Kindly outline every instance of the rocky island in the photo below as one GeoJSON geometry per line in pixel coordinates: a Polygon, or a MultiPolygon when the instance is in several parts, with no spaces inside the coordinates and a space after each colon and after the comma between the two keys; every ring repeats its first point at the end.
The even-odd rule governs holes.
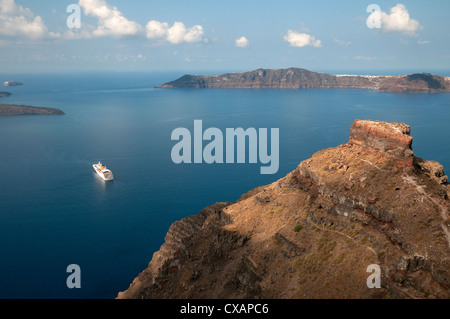
{"type": "Polygon", "coordinates": [[[346,75],[334,75],[323,73],[313,72],[305,69],[297,68],[289,68],[287,69],[258,69],[253,71],[240,73],[230,73],[219,75],[185,75],[180,78],[156,87],[159,88],[287,88],[291,89],[310,88],[348,88],[371,89],[386,92],[427,93],[441,92],[450,90],[450,77],[441,76],[425,73],[397,76],[346,75]]]}
{"type": "Polygon", "coordinates": [[[411,147],[410,127],[406,124],[364,120],[355,120],[351,126],[349,142],[336,147],[321,150],[299,164],[295,170],[271,184],[256,188],[241,196],[238,201],[216,203],[193,215],[172,224],[159,251],[155,252],[147,268],[136,277],[127,290],[119,293],[118,298],[306,298],[450,298],[450,230],[449,201],[450,189],[442,164],[416,157],[411,147]],[[368,280],[374,265],[380,267],[380,287],[369,287],[368,280]]]}
{"type": "Polygon", "coordinates": [[[0,104],[0,116],[4,116],[27,115],[62,115],[66,114],[61,110],[56,108],[43,107],[39,107],[23,105],[0,104]]]}
{"type": "Polygon", "coordinates": [[[4,97],[8,97],[12,95],[10,92],[0,92],[0,98],[4,97]]]}

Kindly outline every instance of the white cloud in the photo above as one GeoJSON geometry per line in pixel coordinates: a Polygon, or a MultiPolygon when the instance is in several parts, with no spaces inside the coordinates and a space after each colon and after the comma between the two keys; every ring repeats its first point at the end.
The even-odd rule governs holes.
{"type": "Polygon", "coordinates": [[[14,1],[15,0],[4,0],[0,1],[0,11],[3,13],[14,13],[18,8],[14,1]]]}
{"type": "Polygon", "coordinates": [[[354,58],[352,59],[363,61],[371,62],[378,59],[377,57],[365,56],[354,56],[354,58]]]}
{"type": "Polygon", "coordinates": [[[344,47],[346,47],[350,45],[351,43],[351,41],[346,41],[335,38],[334,41],[335,42],[344,47]]]}
{"type": "MultiPolygon", "coordinates": [[[[148,58],[140,53],[136,55],[125,55],[118,53],[116,55],[112,57],[116,62],[132,63],[145,61],[148,58]]],[[[98,61],[101,62],[106,62],[111,59],[109,54],[103,57],[98,57],[98,61]]]]}
{"type": "Polygon", "coordinates": [[[161,38],[166,37],[169,27],[168,23],[164,22],[164,23],[154,20],[152,20],[147,23],[146,28],[146,32],[147,38],[152,39],[161,38]]]}
{"type": "Polygon", "coordinates": [[[411,18],[409,13],[406,7],[402,4],[398,4],[391,8],[389,14],[385,12],[381,11],[373,11],[369,17],[368,16],[368,21],[379,21],[381,29],[382,33],[401,32],[411,36],[415,35],[418,30],[424,29],[417,20],[411,18]]]}
{"type": "MultiPolygon", "coordinates": [[[[110,5],[104,0],[79,0],[79,6],[83,8],[86,15],[92,16],[98,18],[98,28],[92,31],[92,35],[97,37],[104,36],[112,36],[117,37],[137,35],[139,33],[144,30],[141,25],[124,17],[122,13],[115,7],[110,5]]],[[[89,37],[86,34],[85,37],[89,37]]]]}
{"type": "MultiPolygon", "coordinates": [[[[142,36],[146,35],[148,39],[155,38],[162,38],[173,44],[183,43],[193,43],[202,41],[207,42],[203,37],[204,31],[202,25],[195,25],[188,28],[181,22],[176,22],[171,26],[167,23],[163,23],[153,20],[148,23],[145,28],[137,22],[127,19],[117,7],[109,5],[106,0],[79,0],[78,5],[83,8],[85,15],[94,17],[98,20],[97,25],[91,25],[83,22],[81,28],[68,29],[63,33],[62,38],[67,40],[78,39],[88,39],[97,37],[110,36],[118,38],[125,36],[142,36]]],[[[61,34],[49,31],[43,20],[40,16],[36,16],[30,9],[17,5],[14,0],[0,0],[0,36],[13,37],[23,37],[31,39],[43,39],[60,38],[61,34]]]]}
{"type": "Polygon", "coordinates": [[[146,28],[146,35],[148,39],[154,39],[161,38],[173,44],[178,44],[184,42],[189,43],[193,43],[203,41],[204,31],[202,25],[196,25],[187,29],[182,22],[176,22],[170,27],[167,22],[161,22],[154,20],[152,20],[147,23],[146,28]]]}
{"type": "Polygon", "coordinates": [[[420,40],[419,38],[418,43],[418,44],[422,45],[429,44],[432,42],[428,40],[420,40]]]}
{"type": "Polygon", "coordinates": [[[289,42],[290,46],[295,47],[304,47],[306,46],[321,47],[321,40],[316,40],[315,37],[305,33],[300,33],[292,30],[288,30],[287,35],[284,36],[284,41],[289,42]]]}
{"type": "Polygon", "coordinates": [[[14,0],[0,0],[0,36],[15,37],[22,37],[34,40],[56,38],[60,37],[59,33],[50,32],[41,17],[36,15],[29,9],[17,5],[14,0]]]}
{"type": "Polygon", "coordinates": [[[249,46],[249,42],[247,38],[244,36],[241,37],[235,40],[235,46],[239,47],[243,47],[244,48],[249,46]]]}

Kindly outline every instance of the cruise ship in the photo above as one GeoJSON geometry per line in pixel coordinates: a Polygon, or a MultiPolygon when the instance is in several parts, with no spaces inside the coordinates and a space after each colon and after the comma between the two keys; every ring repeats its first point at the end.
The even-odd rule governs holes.
{"type": "Polygon", "coordinates": [[[104,180],[106,181],[109,180],[113,180],[113,173],[108,169],[99,161],[97,164],[94,164],[92,165],[97,174],[104,180]]]}

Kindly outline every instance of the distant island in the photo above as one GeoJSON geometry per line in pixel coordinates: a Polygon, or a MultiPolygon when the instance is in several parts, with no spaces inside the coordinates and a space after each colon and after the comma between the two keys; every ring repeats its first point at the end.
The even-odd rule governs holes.
{"type": "Polygon", "coordinates": [[[5,86],[19,86],[24,84],[22,82],[12,81],[7,81],[2,84],[5,86]]]}
{"type": "MultiPolygon", "coordinates": [[[[61,110],[56,108],[44,107],[40,107],[24,105],[0,104],[0,116],[4,116],[27,115],[64,115],[65,113],[61,110]]],[[[7,81],[2,84],[5,86],[18,86],[23,85],[23,83],[15,81],[7,81]]],[[[0,97],[8,97],[12,94],[9,92],[0,92],[0,97]]]]}
{"type": "Polygon", "coordinates": [[[427,73],[420,73],[407,75],[393,76],[353,75],[334,75],[315,72],[299,68],[277,69],[261,69],[240,73],[229,73],[218,75],[185,75],[176,80],[155,87],[158,88],[283,88],[295,89],[306,88],[348,88],[371,89],[383,92],[428,93],[450,91],[450,77],[440,76],[427,73]]]}
{"type": "Polygon", "coordinates": [[[0,116],[4,116],[27,115],[62,115],[66,114],[61,110],[56,108],[43,107],[39,107],[23,105],[0,104],[0,116]]]}

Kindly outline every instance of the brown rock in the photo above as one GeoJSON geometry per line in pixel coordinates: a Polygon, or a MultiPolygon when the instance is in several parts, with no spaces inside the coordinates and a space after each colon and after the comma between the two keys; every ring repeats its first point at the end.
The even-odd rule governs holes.
{"type": "Polygon", "coordinates": [[[367,202],[371,204],[375,204],[379,199],[377,195],[375,194],[370,195],[367,199],[367,202]]]}
{"type": "Polygon", "coordinates": [[[329,165],[328,169],[329,171],[333,171],[337,169],[338,169],[339,164],[335,163],[333,163],[329,165]]]}
{"type": "Polygon", "coordinates": [[[349,181],[344,185],[344,186],[346,190],[349,190],[353,188],[354,184],[353,182],[349,181]]]}
{"type": "Polygon", "coordinates": [[[430,177],[434,180],[440,184],[443,184],[447,182],[448,178],[449,177],[445,175],[443,165],[435,161],[424,161],[420,159],[418,159],[417,164],[418,162],[418,165],[424,172],[429,173],[430,177]]]}
{"type": "Polygon", "coordinates": [[[412,138],[410,135],[410,127],[403,123],[390,123],[378,121],[360,120],[355,120],[350,129],[350,143],[359,145],[377,150],[382,152],[386,152],[398,157],[410,157],[414,155],[411,148],[412,142],[412,138]]]}

